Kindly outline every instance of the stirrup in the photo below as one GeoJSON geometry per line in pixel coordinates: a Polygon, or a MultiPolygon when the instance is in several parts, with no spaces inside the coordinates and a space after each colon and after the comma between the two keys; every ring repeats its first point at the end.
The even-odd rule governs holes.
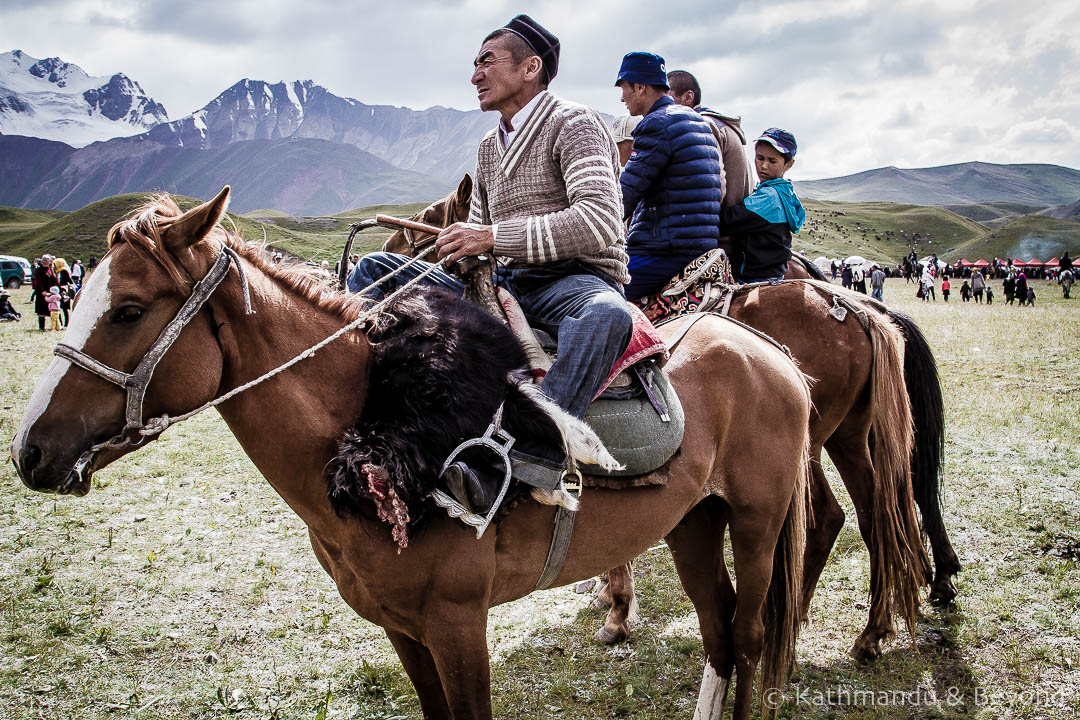
{"type": "Polygon", "coordinates": [[[473,513],[443,490],[436,488],[429,495],[439,507],[446,509],[450,517],[460,520],[469,526],[477,528],[477,539],[480,539],[493,520],[507,493],[511,479],[511,462],[509,458],[509,452],[516,439],[500,427],[504,407],[501,403],[483,436],[465,441],[456,447],[444,462],[440,470],[440,477],[461,452],[471,447],[482,446],[494,452],[502,462],[504,470],[504,477],[499,491],[487,515],[483,516],[473,513]]]}

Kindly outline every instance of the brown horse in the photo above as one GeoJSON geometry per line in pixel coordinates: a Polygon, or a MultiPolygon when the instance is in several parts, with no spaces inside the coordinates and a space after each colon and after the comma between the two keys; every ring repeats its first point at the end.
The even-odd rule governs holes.
{"type": "MultiPolygon", "coordinates": [[[[431,226],[441,228],[467,220],[469,214],[473,185],[472,177],[467,172],[456,190],[448,196],[429,205],[418,213],[413,219],[431,226]]],[[[435,242],[437,236],[402,227],[392,234],[384,243],[381,249],[385,252],[391,252],[414,256],[429,245],[435,242]]]]}
{"type": "MultiPolygon", "coordinates": [[[[241,243],[219,226],[229,188],[213,200],[182,214],[170,198],[159,198],[110,232],[110,250],[81,292],[64,344],[32,395],[11,449],[22,482],[34,490],[85,495],[91,488],[91,473],[154,438],[170,420],[217,402],[218,411],[261,473],[307,524],[314,552],[352,609],[384,628],[415,688],[425,718],[490,718],[490,671],[485,632],[489,607],[525,596],[534,589],[549,549],[555,509],[531,502],[522,503],[479,541],[470,527],[436,514],[400,554],[387,526],[373,512],[343,518],[332,511],[323,472],[344,431],[362,415],[372,356],[367,336],[350,323],[365,317],[361,298],[328,292],[314,279],[266,262],[257,248],[241,243]],[[313,354],[310,348],[344,330],[349,330],[313,354]],[[274,369],[282,370],[251,390],[245,388],[274,369]]],[[[733,669],[737,677],[734,718],[749,718],[755,669],[761,659],[764,687],[779,686],[794,655],[803,544],[810,397],[806,379],[780,349],[729,321],[708,317],[689,328],[665,367],[684,402],[686,423],[683,447],[655,476],[663,485],[620,490],[587,489],[582,496],[566,561],[554,584],[570,583],[631,559],[663,536],[670,546],[684,588],[697,609],[706,655],[697,717],[719,720],[733,669]],[[740,588],[736,598],[723,560],[725,528],[729,528],[740,588]],[[716,387],[727,389],[716,403],[716,387]]]]}
{"type": "MultiPolygon", "coordinates": [[[[858,658],[868,659],[880,656],[882,640],[896,636],[892,616],[898,610],[913,632],[920,591],[929,570],[915,514],[909,460],[912,455],[912,420],[904,384],[939,386],[931,354],[912,322],[916,337],[905,344],[904,336],[879,306],[868,306],[868,298],[828,284],[784,283],[775,287],[758,287],[735,295],[729,315],[786,344],[804,372],[811,377],[814,408],[811,416],[813,525],[808,528],[800,613],[806,621],[814,589],[845,519],[820,466],[821,451],[829,452],[855,505],[860,532],[871,555],[870,605],[868,623],[851,650],[858,658]],[[852,312],[840,323],[829,314],[835,294],[860,305],[865,324],[852,312]],[[909,379],[904,374],[910,355],[930,357],[930,368],[912,368],[909,379]]],[[[634,610],[634,587],[629,565],[611,569],[597,597],[612,607],[595,638],[609,645],[627,639],[634,610]]],[[[445,216],[444,206],[461,202],[461,197],[451,196],[432,204],[428,217],[445,216]]],[[[788,265],[792,277],[812,279],[810,263],[793,262],[788,265]]],[[[919,419],[922,427],[941,427],[928,420],[924,402],[919,419]]],[[[924,432],[923,441],[940,444],[940,432],[924,432]]]]}

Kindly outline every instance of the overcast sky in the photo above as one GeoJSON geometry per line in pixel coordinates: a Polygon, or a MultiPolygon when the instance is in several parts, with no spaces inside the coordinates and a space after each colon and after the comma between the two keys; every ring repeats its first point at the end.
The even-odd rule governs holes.
{"type": "Polygon", "coordinates": [[[875,0],[815,0],[770,3],[711,0],[535,0],[531,3],[388,0],[358,2],[254,0],[0,0],[0,51],[20,49],[36,58],[58,56],[96,76],[125,72],[176,119],[197,110],[242,77],[269,81],[311,79],[337,94],[372,104],[475,109],[475,94],[469,82],[474,55],[484,35],[524,10],[559,36],[562,43],[561,66],[551,91],[614,115],[625,112],[612,85],[623,53],[643,49],[664,55],[668,69],[688,69],[700,78],[706,106],[741,117],[750,134],[778,125],[794,133],[801,147],[791,177],[805,179],[834,176],[882,166],[919,167],[977,160],[1002,163],[1037,162],[1080,167],[1080,3],[1070,0],[955,0],[933,3],[875,0]]]}

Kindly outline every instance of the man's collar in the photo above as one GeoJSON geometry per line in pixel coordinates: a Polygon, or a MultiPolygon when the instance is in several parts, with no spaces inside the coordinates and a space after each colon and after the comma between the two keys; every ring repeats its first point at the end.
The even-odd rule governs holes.
{"type": "Polygon", "coordinates": [[[675,104],[674,99],[668,95],[664,95],[654,103],[646,114],[650,114],[667,105],[675,104]]]}
{"type": "Polygon", "coordinates": [[[543,90],[536,95],[512,117],[512,129],[508,129],[504,119],[500,115],[499,127],[500,133],[504,138],[508,133],[520,131],[522,127],[537,105],[543,97],[548,94],[548,90],[543,90]]]}

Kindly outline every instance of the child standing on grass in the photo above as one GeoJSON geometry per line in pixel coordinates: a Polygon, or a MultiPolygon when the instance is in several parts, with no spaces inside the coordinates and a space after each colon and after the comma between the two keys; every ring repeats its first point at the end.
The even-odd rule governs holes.
{"type": "Polygon", "coordinates": [[[1029,284],[1027,288],[1027,304],[1033,307],[1035,302],[1036,296],[1033,285],[1029,284]]]}
{"type": "Polygon", "coordinates": [[[951,285],[948,277],[947,276],[943,278],[942,287],[942,293],[944,301],[948,303],[950,293],[951,285]]]}
{"type": "Polygon", "coordinates": [[[986,304],[992,304],[994,295],[992,288],[988,283],[985,288],[986,304]]]}
{"type": "Polygon", "coordinates": [[[51,330],[62,330],[59,319],[60,315],[61,297],[59,293],[60,291],[56,285],[49,288],[45,299],[51,318],[51,330]]]}

